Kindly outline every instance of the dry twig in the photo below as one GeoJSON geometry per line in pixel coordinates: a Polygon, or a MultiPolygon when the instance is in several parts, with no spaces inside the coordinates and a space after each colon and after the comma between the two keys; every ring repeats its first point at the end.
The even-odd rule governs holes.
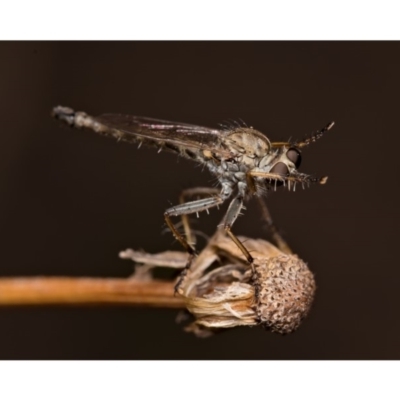
{"type": "Polygon", "coordinates": [[[19,278],[0,278],[0,306],[43,305],[75,305],[79,306],[88,305],[128,305],[175,308],[184,308],[185,304],[182,298],[174,296],[174,283],[155,280],[147,282],[133,279],[99,278],[42,277],[23,277],[19,278]]]}

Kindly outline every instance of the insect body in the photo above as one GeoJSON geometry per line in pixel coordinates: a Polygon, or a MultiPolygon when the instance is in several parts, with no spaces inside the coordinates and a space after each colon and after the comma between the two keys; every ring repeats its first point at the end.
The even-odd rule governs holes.
{"type": "MultiPolygon", "coordinates": [[[[181,197],[181,204],[167,209],[164,215],[167,224],[175,237],[189,253],[192,257],[196,254],[188,227],[187,215],[215,208],[230,198],[231,201],[223,221],[223,226],[226,232],[241,250],[249,263],[254,262],[251,254],[231,230],[232,226],[240,213],[246,198],[255,195],[261,201],[261,196],[268,191],[282,185],[294,190],[297,183],[303,184],[316,183],[324,184],[328,178],[315,178],[297,171],[301,162],[301,149],[319,138],[334,126],[332,121],[326,127],[303,140],[291,142],[272,142],[264,135],[251,127],[240,125],[214,129],[193,125],[127,115],[105,114],[94,118],[83,112],[76,112],[69,107],[58,106],[53,109],[53,116],[76,128],[89,128],[100,134],[111,136],[119,140],[138,143],[140,148],[142,143],[177,153],[181,156],[203,164],[217,177],[221,188],[195,188],[184,191],[181,197]],[[171,217],[181,216],[186,235],[182,235],[173,224],[171,217]],[[205,198],[187,202],[188,196],[200,196],[205,198]]],[[[265,204],[261,203],[263,212],[273,236],[279,247],[288,251],[288,247],[273,224],[265,204]]]]}

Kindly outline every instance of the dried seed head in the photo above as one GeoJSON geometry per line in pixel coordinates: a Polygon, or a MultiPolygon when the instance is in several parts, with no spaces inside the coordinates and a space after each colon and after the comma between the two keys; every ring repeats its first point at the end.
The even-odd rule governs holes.
{"type": "Polygon", "coordinates": [[[215,249],[218,254],[230,255],[231,264],[225,265],[203,275],[200,279],[192,280],[190,274],[184,286],[190,289],[181,293],[186,299],[187,308],[196,318],[195,325],[211,329],[226,328],[245,325],[249,326],[260,325],[276,333],[285,334],[292,332],[297,329],[310,310],[313,300],[316,286],[313,274],[302,260],[295,255],[283,253],[270,243],[263,240],[247,239],[246,245],[253,250],[254,262],[254,274],[250,269],[240,252],[224,237],[219,236],[214,243],[215,249]]]}
{"type": "Polygon", "coordinates": [[[314,297],[316,287],[314,277],[312,273],[304,262],[295,255],[286,255],[282,255],[265,260],[256,267],[256,276],[254,282],[256,290],[256,311],[260,324],[274,332],[286,334],[296,330],[309,311],[314,297]]]}
{"type": "MultiPolygon", "coordinates": [[[[232,241],[221,232],[217,232],[193,263],[190,269],[183,277],[178,293],[183,299],[187,309],[194,318],[194,322],[184,328],[198,336],[204,337],[217,330],[242,326],[253,326],[260,325],[276,333],[286,334],[296,330],[308,313],[312,304],[316,287],[313,275],[304,262],[295,255],[284,253],[266,240],[239,237],[252,252],[254,260],[253,269],[248,264],[242,253],[232,241]]],[[[188,254],[177,252],[166,252],[154,255],[129,250],[121,253],[121,257],[128,258],[149,268],[164,266],[171,268],[184,268],[188,254]]]]}

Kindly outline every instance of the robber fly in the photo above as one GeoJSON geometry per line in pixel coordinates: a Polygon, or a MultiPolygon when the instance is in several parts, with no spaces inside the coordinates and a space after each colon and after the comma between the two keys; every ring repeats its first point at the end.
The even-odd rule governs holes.
{"type": "Polygon", "coordinates": [[[175,237],[192,257],[196,254],[188,224],[187,215],[201,212],[220,205],[230,198],[230,203],[222,223],[225,231],[243,253],[249,263],[252,264],[253,258],[248,250],[230,229],[241,212],[245,200],[254,195],[259,199],[263,213],[273,236],[279,247],[287,252],[291,251],[274,225],[265,204],[259,198],[268,191],[282,185],[294,190],[297,183],[304,185],[311,183],[325,184],[327,177],[317,178],[298,172],[301,161],[301,149],[314,142],[333,127],[333,121],[322,129],[301,141],[272,142],[263,134],[251,127],[240,124],[225,126],[221,125],[220,130],[194,125],[128,115],[108,114],[93,117],[83,112],[76,112],[68,107],[58,106],[53,109],[53,116],[76,128],[88,128],[100,134],[113,137],[118,140],[139,144],[139,148],[143,144],[156,146],[160,151],[164,149],[178,154],[183,157],[202,164],[217,178],[221,188],[195,188],[184,191],[181,196],[181,204],[169,208],[164,212],[165,221],[175,237]],[[171,217],[181,216],[186,235],[181,234],[172,222],[171,217]],[[198,196],[202,198],[192,201],[185,201],[189,196],[198,196]]]}

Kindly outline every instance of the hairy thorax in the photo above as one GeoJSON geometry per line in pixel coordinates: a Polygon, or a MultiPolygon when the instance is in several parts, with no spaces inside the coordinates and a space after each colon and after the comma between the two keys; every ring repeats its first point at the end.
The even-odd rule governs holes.
{"type": "Polygon", "coordinates": [[[260,132],[252,128],[238,128],[226,134],[221,140],[220,147],[231,155],[229,158],[220,158],[212,155],[211,151],[204,155],[209,156],[206,164],[211,173],[215,174],[221,183],[233,186],[239,182],[247,183],[247,173],[251,170],[257,168],[262,160],[271,153],[271,144],[267,137],[260,132]]]}

